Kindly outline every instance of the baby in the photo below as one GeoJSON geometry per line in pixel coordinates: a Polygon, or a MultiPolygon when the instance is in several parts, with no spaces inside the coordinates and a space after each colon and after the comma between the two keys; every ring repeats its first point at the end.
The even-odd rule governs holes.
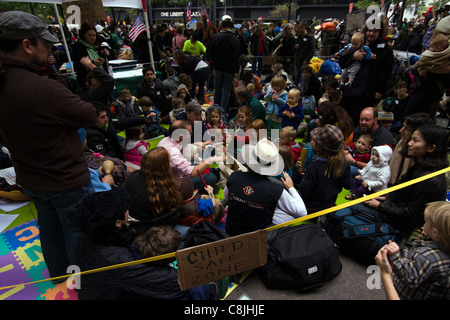
{"type": "MultiPolygon", "coordinates": [[[[356,143],[355,142],[349,143],[346,151],[346,156],[352,167],[352,172],[359,170],[357,164],[358,162],[367,164],[370,160],[370,156],[371,156],[370,152],[372,147],[373,139],[371,135],[367,134],[362,134],[358,139],[356,143]]],[[[357,175],[356,174],[351,176],[357,175]]]]}
{"type": "Polygon", "coordinates": [[[449,68],[450,53],[450,49],[448,45],[449,40],[447,36],[439,32],[430,39],[430,45],[429,50],[424,51],[421,58],[414,64],[413,68],[418,70],[427,72],[428,71],[433,72],[440,71],[445,68],[449,68]]]}
{"type": "MultiPolygon", "coordinates": [[[[363,60],[371,60],[376,59],[376,54],[373,54],[368,46],[364,45],[364,34],[361,32],[355,32],[351,39],[351,43],[346,46],[334,55],[336,56],[343,53],[346,49],[354,51],[352,52],[360,51],[360,50],[366,53],[363,60]]],[[[351,86],[361,66],[361,61],[353,60],[352,64],[348,67],[342,70],[341,79],[339,89],[342,89],[343,86],[351,86]],[[348,80],[348,82],[345,81],[348,80]]]]}
{"type": "Polygon", "coordinates": [[[371,159],[365,168],[360,171],[360,175],[357,175],[354,179],[350,190],[352,194],[345,196],[345,199],[349,200],[353,200],[362,196],[385,189],[386,189],[390,176],[390,171],[389,162],[392,157],[392,151],[391,147],[385,145],[383,146],[377,146],[372,148],[371,159]]]}

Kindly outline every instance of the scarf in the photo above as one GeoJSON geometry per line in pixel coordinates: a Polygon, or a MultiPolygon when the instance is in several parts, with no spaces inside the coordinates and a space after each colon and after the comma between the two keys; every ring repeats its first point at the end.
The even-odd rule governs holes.
{"type": "MultiPolygon", "coordinates": [[[[92,61],[96,60],[99,56],[96,50],[97,48],[97,47],[89,43],[84,40],[80,39],[79,42],[85,46],[87,50],[88,55],[91,60],[92,61]]],[[[103,68],[102,64],[100,67],[103,68]]]]}

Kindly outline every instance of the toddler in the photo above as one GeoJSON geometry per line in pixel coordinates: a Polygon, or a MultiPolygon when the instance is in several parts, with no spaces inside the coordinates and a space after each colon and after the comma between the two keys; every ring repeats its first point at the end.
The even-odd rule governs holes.
{"type": "Polygon", "coordinates": [[[119,99],[116,100],[116,105],[118,106],[116,111],[119,118],[120,119],[122,119],[126,117],[136,117],[141,115],[141,110],[140,110],[138,102],[135,97],[131,95],[131,92],[129,88],[123,88],[120,94],[119,99]]]}
{"type": "Polygon", "coordinates": [[[124,157],[125,161],[127,161],[139,166],[143,155],[148,151],[147,144],[143,139],[143,133],[142,128],[138,126],[133,126],[135,127],[130,127],[125,130],[126,138],[124,144],[124,157]]]}
{"type": "Polygon", "coordinates": [[[143,139],[148,139],[153,138],[159,136],[162,132],[164,135],[167,131],[166,129],[160,126],[161,120],[160,116],[160,112],[153,106],[153,102],[148,96],[143,96],[139,101],[139,105],[141,108],[145,117],[149,117],[149,122],[146,121],[146,123],[143,128],[143,132],[144,134],[143,139]]]}
{"type": "Polygon", "coordinates": [[[415,241],[412,247],[405,247],[401,252],[399,247],[395,242],[391,242],[381,248],[375,259],[376,263],[380,268],[381,274],[381,278],[389,299],[418,300],[449,300],[450,284],[449,274],[450,270],[450,203],[443,201],[437,201],[427,205],[424,212],[424,217],[425,223],[423,227],[425,234],[424,239],[415,241]]]}
{"type": "Polygon", "coordinates": [[[386,145],[381,146],[372,147],[371,159],[365,168],[360,171],[360,175],[355,176],[350,190],[352,194],[345,196],[345,199],[352,200],[371,193],[380,191],[387,188],[390,176],[390,171],[389,162],[392,157],[392,148],[386,145]]]}
{"type": "Polygon", "coordinates": [[[434,72],[442,70],[444,68],[448,68],[449,64],[450,54],[450,49],[448,45],[449,37],[441,33],[437,33],[430,40],[430,45],[429,49],[424,51],[421,58],[414,64],[413,68],[418,70],[421,69],[427,71],[434,72]]]}
{"type": "Polygon", "coordinates": [[[184,101],[181,97],[177,97],[172,99],[171,104],[172,109],[168,114],[161,118],[161,123],[166,124],[170,124],[174,122],[180,114],[184,113],[185,111],[186,105],[184,101]]]}
{"type": "Polygon", "coordinates": [[[296,130],[293,127],[289,126],[285,126],[287,127],[283,127],[280,131],[279,139],[280,143],[280,146],[286,146],[290,148],[293,158],[294,162],[298,162],[297,161],[300,156],[302,151],[302,146],[298,143],[300,142],[295,141],[296,134],[296,130]]]}
{"type": "Polygon", "coordinates": [[[266,123],[269,134],[272,129],[281,129],[281,117],[278,112],[281,107],[287,103],[288,99],[288,92],[284,89],[286,89],[286,80],[281,76],[275,75],[272,80],[270,85],[264,98],[267,102],[266,111],[266,123]]]}
{"type": "Polygon", "coordinates": [[[279,109],[278,115],[282,116],[281,124],[281,128],[288,126],[292,126],[296,131],[304,118],[304,114],[302,106],[300,102],[299,103],[300,97],[300,90],[294,88],[289,91],[288,96],[288,103],[283,106],[279,109]]]}
{"type": "Polygon", "coordinates": [[[363,169],[370,160],[372,144],[373,144],[373,137],[368,134],[362,134],[356,142],[352,142],[348,144],[346,152],[346,156],[348,160],[351,165],[352,177],[356,176],[359,172],[358,172],[360,165],[363,169]]]}
{"type": "MultiPolygon", "coordinates": [[[[376,59],[376,55],[372,53],[369,47],[364,44],[364,34],[361,32],[355,32],[351,39],[351,43],[347,45],[336,54],[336,56],[343,53],[346,50],[351,50],[354,52],[358,51],[362,51],[366,53],[364,60],[369,60],[376,59]]],[[[339,89],[342,89],[343,85],[350,87],[359,70],[361,66],[361,61],[353,60],[352,64],[348,67],[342,70],[341,79],[339,89]]]]}

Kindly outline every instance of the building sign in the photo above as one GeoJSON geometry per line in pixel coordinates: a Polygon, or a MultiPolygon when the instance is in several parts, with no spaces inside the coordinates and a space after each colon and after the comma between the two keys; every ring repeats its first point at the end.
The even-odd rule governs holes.
{"type": "MultiPolygon", "coordinates": [[[[155,20],[182,20],[186,12],[184,11],[158,11],[157,9],[153,9],[153,15],[155,20]]],[[[200,11],[192,11],[191,14],[191,19],[193,20],[197,20],[201,19],[201,15],[200,11]]]]}

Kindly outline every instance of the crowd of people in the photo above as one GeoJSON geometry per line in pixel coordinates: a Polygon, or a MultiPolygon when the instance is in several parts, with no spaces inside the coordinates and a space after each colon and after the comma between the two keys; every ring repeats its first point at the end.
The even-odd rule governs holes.
{"type": "MultiPolygon", "coordinates": [[[[66,274],[67,266],[73,264],[87,270],[172,252],[182,247],[183,239],[190,227],[203,220],[215,224],[224,220],[226,234],[234,236],[286,222],[334,206],[343,189],[352,191],[347,198],[354,199],[447,168],[448,129],[434,123],[438,104],[442,102],[444,113],[450,73],[448,61],[449,21],[448,11],[414,22],[406,40],[408,50],[422,56],[409,73],[414,79],[396,79],[392,88],[388,85],[395,62],[393,49],[406,46],[385,20],[374,29],[369,22],[359,30],[345,30],[345,22],[334,20],[332,30],[303,21],[265,28],[261,21],[243,24],[237,29],[231,16],[224,15],[218,26],[198,22],[195,30],[163,23],[151,29],[155,62],[171,56],[181,72],[170,79],[158,79],[155,69],[148,64],[150,58],[145,32],[132,42],[126,29],[86,23],[70,33],[70,52],[77,78],[78,92],[54,80],[60,57],[53,45],[61,40],[34,15],[13,11],[0,14],[0,84],[2,145],[7,148],[17,175],[17,183],[37,207],[43,255],[52,278],[66,274]],[[124,53],[144,64],[141,82],[134,88],[125,88],[114,97],[115,81],[107,61],[113,59],[123,59],[124,53]],[[312,68],[311,61],[318,51],[321,58],[342,66],[343,74],[323,74],[312,68]],[[416,32],[420,35],[422,46],[410,44],[416,32]],[[145,140],[161,136],[158,145],[151,147],[145,140]],[[264,68],[264,57],[274,58],[269,71],[264,68]],[[115,168],[107,172],[103,164],[111,160],[115,168]],[[215,195],[222,186],[224,199],[220,202],[215,195]]],[[[421,227],[426,235],[400,256],[400,244],[386,243],[374,260],[381,268],[389,297],[408,299],[448,299],[450,260],[446,176],[440,175],[354,206],[360,212],[374,216],[397,229],[405,241],[421,227]],[[436,261],[424,271],[421,257],[429,254],[423,250],[432,250],[436,261]]],[[[214,283],[182,292],[176,280],[177,272],[171,261],[163,260],[84,276],[79,299],[145,298],[150,299],[213,299],[214,283]]]]}

